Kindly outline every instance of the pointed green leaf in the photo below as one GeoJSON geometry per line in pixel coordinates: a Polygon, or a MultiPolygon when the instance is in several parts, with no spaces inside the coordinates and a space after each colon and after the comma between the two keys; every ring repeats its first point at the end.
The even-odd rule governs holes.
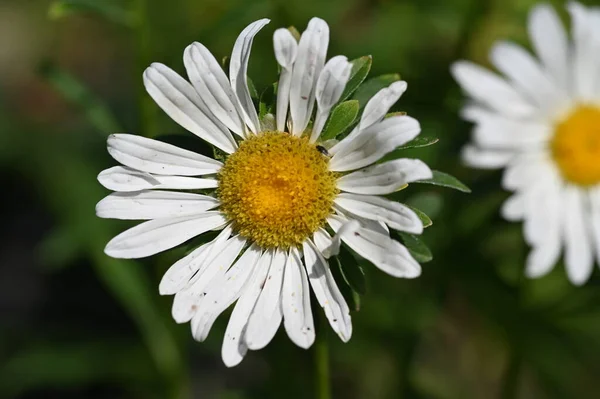
{"type": "Polygon", "coordinates": [[[63,18],[70,15],[78,13],[88,13],[98,15],[112,22],[120,24],[132,28],[135,24],[135,15],[130,11],[125,9],[118,3],[114,1],[82,0],[62,0],[53,2],[50,6],[48,12],[49,18],[54,20],[63,18]]]}
{"type": "Polygon", "coordinates": [[[466,193],[471,193],[471,190],[465,184],[461,182],[455,177],[445,173],[439,171],[433,170],[433,177],[432,179],[416,181],[415,183],[419,183],[430,184],[450,188],[466,193]]]}
{"type": "Polygon", "coordinates": [[[361,109],[365,107],[369,100],[380,90],[386,87],[395,82],[400,80],[400,74],[386,74],[388,75],[383,75],[370,79],[364,83],[357,89],[352,98],[358,100],[360,104],[361,109]]]}
{"type": "Polygon", "coordinates": [[[347,129],[355,120],[358,114],[359,108],[359,103],[355,100],[350,100],[338,104],[333,110],[325,126],[321,135],[321,140],[325,141],[336,137],[347,129]]]}
{"type": "Polygon", "coordinates": [[[404,204],[407,206],[416,213],[419,218],[423,224],[424,229],[425,228],[430,227],[433,223],[429,216],[422,211],[414,207],[404,204]]]}
{"type": "Polygon", "coordinates": [[[340,247],[340,252],[336,257],[336,259],[342,275],[347,284],[356,292],[363,295],[367,292],[366,280],[364,272],[354,256],[343,246],[340,247]]]}
{"type": "Polygon", "coordinates": [[[407,233],[399,232],[402,241],[413,257],[420,263],[425,263],[430,261],[434,258],[430,250],[423,241],[415,235],[407,233]]]}
{"type": "Polygon", "coordinates": [[[364,56],[350,61],[352,68],[350,76],[343,93],[339,101],[344,101],[355,92],[357,88],[361,85],[367,76],[371,68],[372,62],[372,56],[364,56]]]}
{"type": "Polygon", "coordinates": [[[90,124],[101,133],[105,135],[121,131],[118,123],[107,106],[76,78],[67,72],[60,69],[48,63],[40,68],[41,75],[56,91],[66,99],[81,109],[90,124]]]}
{"type": "Polygon", "coordinates": [[[429,146],[439,142],[439,138],[433,137],[419,136],[417,137],[411,141],[397,148],[396,151],[399,150],[411,149],[416,148],[420,148],[429,146]]]}

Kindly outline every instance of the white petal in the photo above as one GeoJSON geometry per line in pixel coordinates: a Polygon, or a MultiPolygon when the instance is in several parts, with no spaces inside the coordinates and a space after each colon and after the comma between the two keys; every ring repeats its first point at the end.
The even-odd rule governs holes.
{"type": "Polygon", "coordinates": [[[505,74],[519,89],[549,114],[553,116],[562,107],[565,100],[565,95],[552,81],[534,58],[526,51],[521,47],[515,44],[507,42],[500,42],[493,47],[491,53],[491,60],[498,70],[505,74]]]}
{"type": "Polygon", "coordinates": [[[186,286],[206,259],[213,253],[218,252],[232,233],[232,228],[230,224],[219,233],[215,239],[200,246],[183,258],[174,263],[164,274],[159,285],[159,291],[160,295],[174,295],[186,286]]]}
{"type": "Polygon", "coordinates": [[[111,134],[107,141],[108,151],[113,158],[122,164],[143,172],[155,173],[161,175],[173,175],[196,176],[216,173],[221,167],[222,163],[211,158],[169,144],[139,136],[124,134],[111,134]]]}
{"type": "Polygon", "coordinates": [[[260,258],[262,250],[256,244],[252,244],[226,273],[211,281],[209,285],[205,288],[206,294],[202,299],[202,304],[198,308],[192,320],[192,329],[194,338],[199,341],[204,341],[208,335],[211,328],[217,317],[234,302],[237,300],[242,293],[244,287],[251,277],[260,258]]]}
{"type": "Polygon", "coordinates": [[[282,68],[288,69],[292,67],[294,62],[295,62],[298,50],[298,43],[289,30],[284,28],[280,28],[275,31],[273,36],[274,52],[277,61],[282,68]]]}
{"type": "Polygon", "coordinates": [[[293,67],[292,80],[290,91],[290,108],[292,123],[292,133],[295,135],[301,135],[307,127],[314,106],[315,96],[315,88],[318,77],[323,67],[328,46],[329,40],[329,29],[327,24],[322,19],[314,18],[310,21],[306,30],[302,35],[299,44],[296,60],[293,67]]]}
{"type": "Polygon", "coordinates": [[[574,48],[572,56],[572,78],[574,86],[574,94],[578,97],[585,101],[596,101],[600,100],[599,89],[600,91],[600,72],[598,66],[600,63],[600,12],[591,10],[577,2],[572,1],[568,3],[567,7],[572,19],[572,32],[574,48]]]}
{"type": "Polygon", "coordinates": [[[386,88],[382,89],[372,97],[366,105],[359,124],[359,130],[365,129],[382,120],[389,111],[391,107],[395,104],[406,90],[408,84],[404,81],[396,81],[386,88]]]}
{"type": "Polygon", "coordinates": [[[589,230],[587,224],[589,217],[585,212],[584,206],[585,196],[578,187],[570,186],[565,188],[563,196],[564,203],[563,218],[565,241],[565,259],[567,274],[571,282],[576,285],[581,285],[589,279],[593,269],[593,249],[589,230]]]}
{"type": "Polygon", "coordinates": [[[534,115],[538,110],[530,103],[514,88],[503,79],[489,71],[475,64],[465,61],[460,61],[453,64],[451,70],[452,74],[465,92],[475,100],[483,103],[504,115],[523,117],[528,117],[534,115]]]}
{"type": "Polygon", "coordinates": [[[184,55],[184,63],[190,80],[206,106],[215,117],[232,131],[242,137],[244,136],[245,127],[241,115],[241,110],[236,96],[227,77],[218,62],[207,48],[202,44],[195,42],[186,48],[184,55]]]}
{"type": "Polygon", "coordinates": [[[156,190],[158,191],[147,191],[128,193],[114,193],[107,196],[96,205],[96,216],[103,218],[109,218],[129,220],[145,220],[199,214],[211,209],[215,208],[220,204],[216,198],[204,195],[188,193],[184,193],[156,190]]]}
{"type": "Polygon", "coordinates": [[[191,320],[200,307],[204,305],[203,297],[205,296],[210,284],[213,279],[217,280],[223,276],[238,256],[245,245],[246,240],[238,235],[224,242],[219,242],[215,239],[215,244],[202,257],[198,257],[194,262],[200,262],[197,273],[191,278],[185,288],[176,293],[173,303],[172,310],[172,316],[177,323],[183,323],[191,320]]]}
{"type": "Polygon", "coordinates": [[[144,73],[144,83],[148,92],[157,104],[176,122],[186,129],[204,140],[228,153],[234,152],[237,145],[228,129],[213,116],[192,86],[174,71],[164,65],[154,62],[144,73]]]}
{"type": "Polygon", "coordinates": [[[230,61],[230,69],[229,73],[231,86],[237,97],[243,112],[245,121],[252,132],[258,133],[260,129],[260,125],[257,113],[251,98],[248,86],[247,73],[248,65],[252,44],[254,37],[270,20],[266,19],[261,19],[250,24],[243,30],[235,42],[230,61]]]}
{"type": "Polygon", "coordinates": [[[382,195],[393,193],[408,183],[432,178],[432,173],[430,169],[424,162],[414,159],[399,159],[376,165],[345,175],[338,179],[337,186],[340,190],[360,194],[382,195]]]}
{"type": "Polygon", "coordinates": [[[331,273],[328,263],[310,240],[303,242],[304,261],[309,280],[316,297],[319,303],[324,310],[326,316],[333,330],[341,338],[343,342],[348,342],[352,334],[352,324],[348,306],[337,285],[331,273]]]}
{"type": "Polygon", "coordinates": [[[590,220],[596,254],[596,259],[598,264],[600,264],[600,188],[596,187],[595,189],[590,190],[589,197],[591,208],[591,215],[590,220]]]}
{"type": "Polygon", "coordinates": [[[506,117],[477,105],[469,105],[462,110],[461,114],[464,119],[469,120],[476,123],[473,133],[475,144],[482,148],[504,150],[515,150],[532,148],[546,146],[548,141],[552,136],[555,128],[548,123],[534,120],[520,120],[506,117]]]}
{"type": "Polygon", "coordinates": [[[273,251],[265,251],[259,260],[255,268],[253,275],[248,283],[244,287],[242,294],[235,306],[228,323],[225,334],[222,349],[222,356],[224,363],[227,367],[232,367],[240,363],[245,355],[248,349],[242,337],[243,333],[253,309],[265,283],[270,267],[273,251]]]}
{"type": "Polygon", "coordinates": [[[175,218],[151,220],[140,224],[118,235],[109,242],[104,250],[106,254],[115,258],[141,258],[153,255],[176,246],[190,239],[207,231],[222,227],[226,222],[224,217],[219,211],[210,211],[201,215],[193,216],[186,216],[175,218]]]}
{"type": "Polygon", "coordinates": [[[517,221],[523,219],[525,212],[525,202],[524,195],[514,194],[505,201],[502,206],[501,210],[501,214],[503,218],[509,221],[517,221]]]}
{"type": "Polygon", "coordinates": [[[466,165],[476,168],[487,169],[497,169],[505,166],[515,157],[515,153],[512,151],[498,150],[483,150],[471,145],[466,145],[461,152],[461,157],[466,165]]]}
{"type": "Polygon", "coordinates": [[[105,170],[100,173],[97,178],[100,183],[108,189],[120,192],[128,192],[139,191],[149,189],[180,189],[184,190],[191,189],[200,189],[217,188],[218,182],[214,179],[177,176],[170,176],[154,175],[129,168],[120,166],[116,166],[105,170]]]}
{"type": "Polygon", "coordinates": [[[544,153],[537,153],[531,152],[515,156],[511,163],[505,169],[502,180],[502,187],[508,190],[515,190],[530,187],[543,178],[550,178],[557,177],[555,165],[548,159],[548,155],[544,153]]]}
{"type": "Polygon", "coordinates": [[[309,348],[313,344],[315,337],[314,325],[310,301],[310,290],[305,269],[301,262],[300,255],[296,248],[292,248],[289,253],[285,270],[282,292],[282,301],[281,305],[284,319],[284,327],[290,339],[297,345],[305,349],[309,348]]]}
{"type": "Polygon", "coordinates": [[[330,110],[339,100],[349,79],[352,66],[344,56],[336,56],[329,60],[321,72],[317,81],[316,90],[316,97],[318,108],[317,114],[310,138],[311,142],[315,142],[318,138],[322,130],[329,115],[330,110]]]}
{"type": "Polygon", "coordinates": [[[335,242],[326,230],[320,227],[313,235],[313,241],[317,248],[323,255],[326,259],[339,253],[339,242],[335,242]]]}
{"type": "MultiPolygon", "coordinates": [[[[421,273],[421,267],[414,259],[403,245],[387,236],[372,230],[364,228],[360,228],[353,234],[342,235],[342,240],[351,248],[361,256],[368,260],[381,270],[395,277],[406,278],[413,278],[418,277],[421,273]]],[[[334,215],[327,219],[332,229],[337,232],[344,224],[346,220],[338,216],[334,215]]]]}
{"type": "Polygon", "coordinates": [[[287,257],[286,253],[279,249],[276,249],[271,265],[268,276],[252,313],[249,318],[244,337],[247,347],[252,350],[258,350],[264,348],[271,341],[280,325],[282,320],[281,297],[284,273],[286,265],[287,257]]]}
{"type": "Polygon", "coordinates": [[[346,211],[358,216],[387,224],[390,228],[415,234],[421,234],[423,230],[423,225],[416,213],[406,206],[400,203],[388,200],[382,197],[341,193],[335,198],[335,204],[346,210],[346,211]]]}
{"type": "MultiPolygon", "coordinates": [[[[362,131],[338,152],[334,154],[330,161],[330,170],[340,172],[355,170],[369,165],[377,161],[390,152],[416,137],[420,132],[420,126],[417,120],[407,116],[394,116],[386,119],[362,131]]],[[[348,137],[343,140],[338,145],[343,143],[350,138],[348,137]]]]}
{"type": "Polygon", "coordinates": [[[568,67],[569,49],[569,45],[565,31],[561,21],[554,8],[547,4],[538,4],[531,10],[528,25],[529,35],[537,54],[545,67],[552,75],[557,82],[563,88],[567,88],[569,83],[568,67]]]}

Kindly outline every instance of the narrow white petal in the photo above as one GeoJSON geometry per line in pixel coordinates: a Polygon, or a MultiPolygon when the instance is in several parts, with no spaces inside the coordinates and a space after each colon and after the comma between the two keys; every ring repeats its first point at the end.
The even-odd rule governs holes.
{"type": "Polygon", "coordinates": [[[582,285],[588,280],[592,272],[594,259],[593,254],[593,249],[587,221],[590,217],[586,213],[585,206],[587,202],[584,194],[578,187],[566,186],[563,196],[564,204],[563,216],[565,247],[565,259],[567,275],[572,283],[576,285],[582,285]]]}
{"type": "Polygon", "coordinates": [[[300,255],[296,248],[292,248],[289,253],[285,270],[282,292],[282,301],[281,305],[283,314],[285,329],[290,339],[297,345],[305,349],[309,348],[313,343],[315,339],[314,325],[310,302],[310,290],[305,268],[301,262],[300,255]]]}
{"type": "Polygon", "coordinates": [[[292,78],[292,70],[298,51],[298,44],[296,40],[292,35],[288,29],[280,28],[275,31],[273,38],[274,46],[274,50],[277,61],[281,67],[280,78],[279,78],[277,98],[276,121],[277,130],[282,132],[285,131],[288,110],[289,100],[292,78]]]}
{"type": "Polygon", "coordinates": [[[590,190],[589,196],[589,200],[591,209],[591,215],[590,220],[594,243],[597,263],[600,264],[600,186],[590,190]]]}
{"type": "MultiPolygon", "coordinates": [[[[420,125],[418,121],[408,116],[394,116],[386,119],[364,130],[338,152],[334,154],[330,161],[330,170],[340,172],[349,171],[359,169],[372,164],[401,145],[415,138],[420,132],[420,125]]],[[[347,136],[340,144],[349,138],[347,136]]]]}
{"type": "Polygon", "coordinates": [[[115,258],[140,258],[147,257],[174,247],[190,239],[207,231],[219,228],[225,225],[226,219],[219,211],[210,211],[198,216],[185,216],[176,218],[160,219],[153,220],[142,223],[118,235],[109,242],[104,250],[106,254],[115,258]]]}
{"type": "Polygon", "coordinates": [[[244,136],[245,127],[242,118],[238,100],[225,73],[222,69],[218,62],[208,49],[202,44],[195,42],[186,48],[184,55],[184,63],[190,80],[206,106],[215,117],[232,131],[242,137],[244,136]]]}
{"type": "MultiPolygon", "coordinates": [[[[346,244],[361,256],[368,260],[381,270],[395,277],[406,278],[417,278],[421,273],[421,267],[414,259],[403,245],[387,236],[376,231],[360,227],[352,234],[346,234],[341,237],[346,244]]],[[[347,220],[337,215],[334,215],[327,219],[330,226],[336,233],[344,225],[347,220]]]]}
{"type": "Polygon", "coordinates": [[[212,115],[198,94],[191,85],[174,71],[164,65],[154,62],[144,73],[144,83],[148,92],[157,104],[176,122],[186,129],[204,140],[228,153],[234,152],[237,145],[228,129],[212,115]]]}
{"type": "Polygon", "coordinates": [[[209,257],[212,252],[216,252],[226,241],[232,235],[232,228],[230,224],[219,233],[215,239],[202,245],[172,265],[164,274],[159,285],[159,291],[160,295],[174,295],[186,286],[198,270],[205,260],[209,257]]]}
{"type": "Polygon", "coordinates": [[[252,23],[245,28],[238,37],[235,43],[230,60],[230,69],[229,74],[231,86],[238,99],[241,106],[246,124],[252,132],[257,133],[260,131],[260,125],[257,113],[251,98],[248,86],[247,73],[249,59],[250,57],[252,44],[254,37],[270,20],[266,19],[262,19],[252,23]]]}
{"type": "Polygon", "coordinates": [[[365,195],[360,195],[345,193],[340,193],[335,200],[335,204],[353,214],[367,219],[385,223],[392,229],[417,234],[421,234],[423,230],[423,225],[419,218],[413,210],[402,204],[388,200],[382,197],[365,195]]]}
{"type": "Polygon", "coordinates": [[[283,282],[283,278],[287,259],[287,254],[278,248],[274,254],[268,276],[252,313],[248,321],[244,337],[245,342],[249,349],[254,350],[258,350],[264,348],[272,339],[275,335],[282,321],[281,296],[283,282]]]}
{"type": "Polygon", "coordinates": [[[295,62],[298,50],[298,43],[289,30],[284,28],[279,28],[274,33],[273,38],[274,52],[277,61],[282,68],[288,69],[292,67],[294,62],[295,62]]]}
{"type": "Polygon", "coordinates": [[[569,45],[563,25],[553,7],[547,4],[539,4],[534,7],[530,13],[528,25],[530,39],[537,54],[545,67],[563,88],[568,88],[569,82],[569,68],[568,64],[569,54],[569,45]]]}
{"type": "Polygon", "coordinates": [[[485,104],[504,115],[522,117],[529,117],[536,114],[537,108],[530,103],[514,88],[503,79],[489,71],[475,64],[465,61],[458,61],[452,65],[451,72],[464,91],[475,100],[485,104]]]}
{"type": "Polygon", "coordinates": [[[172,176],[154,175],[126,167],[116,166],[105,170],[100,173],[97,178],[100,183],[109,190],[120,192],[131,192],[152,189],[180,189],[184,190],[216,188],[218,184],[217,180],[213,179],[178,176],[172,176]]]}
{"type": "Polygon", "coordinates": [[[572,21],[573,50],[572,55],[572,70],[573,90],[575,95],[579,98],[585,101],[596,101],[600,100],[599,89],[600,91],[600,72],[598,66],[600,63],[600,11],[594,11],[575,1],[568,2],[567,9],[571,15],[572,21]]]}
{"type": "Polygon", "coordinates": [[[173,303],[172,310],[173,317],[176,322],[182,323],[190,321],[200,307],[204,306],[204,297],[213,278],[217,280],[223,276],[238,256],[245,245],[246,240],[238,235],[227,240],[221,243],[216,242],[205,255],[196,259],[200,264],[197,272],[190,280],[185,288],[176,293],[173,303]]]}
{"type": "Polygon", "coordinates": [[[140,171],[164,175],[176,175],[193,176],[214,174],[222,167],[222,163],[211,158],[162,142],[140,136],[125,134],[111,134],[107,141],[108,151],[113,158],[124,165],[140,171]]]}
{"type": "Polygon", "coordinates": [[[204,341],[208,335],[211,328],[214,322],[218,316],[240,297],[245,286],[251,277],[260,258],[262,250],[256,244],[252,244],[228,271],[224,275],[220,275],[212,281],[209,284],[205,289],[206,295],[203,297],[201,306],[199,306],[192,320],[192,330],[194,338],[199,341],[204,341]]]}
{"type": "Polygon", "coordinates": [[[316,120],[310,138],[311,142],[315,142],[318,138],[322,130],[329,115],[331,109],[339,100],[349,79],[352,66],[344,56],[336,56],[329,60],[321,72],[317,81],[316,90],[316,98],[318,107],[316,120]]]}
{"type": "Polygon", "coordinates": [[[296,60],[293,67],[292,80],[290,91],[290,110],[292,122],[292,133],[295,135],[301,135],[307,127],[314,106],[316,82],[323,67],[328,46],[329,40],[329,29],[327,24],[322,20],[317,18],[313,18],[302,35],[299,44],[296,60]]]}
{"type": "Polygon", "coordinates": [[[245,285],[241,296],[235,306],[228,323],[225,334],[222,349],[222,358],[226,367],[233,367],[240,363],[245,355],[248,349],[242,337],[250,316],[253,310],[264,285],[269,271],[273,254],[273,251],[266,251],[261,257],[256,265],[254,273],[249,282],[245,285]]]}
{"type": "Polygon", "coordinates": [[[509,221],[518,221],[524,218],[525,210],[525,202],[524,195],[518,194],[514,194],[506,200],[503,204],[501,208],[501,214],[503,218],[509,221]]]}
{"type": "Polygon", "coordinates": [[[507,76],[519,89],[550,115],[555,116],[553,115],[561,109],[566,99],[565,95],[549,77],[536,60],[525,50],[521,47],[515,44],[507,42],[501,42],[493,46],[490,57],[492,62],[496,68],[507,76]]]}
{"type": "Polygon", "coordinates": [[[461,157],[466,165],[476,168],[487,169],[495,169],[505,167],[515,156],[515,152],[502,150],[483,150],[471,145],[466,145],[461,152],[461,157]]]}
{"type": "Polygon", "coordinates": [[[395,104],[407,89],[407,83],[404,81],[396,81],[386,88],[382,89],[372,97],[366,105],[359,124],[359,130],[365,129],[382,120],[389,111],[391,107],[395,104]]]}
{"type": "Polygon", "coordinates": [[[339,242],[335,242],[327,231],[323,228],[319,228],[313,235],[313,241],[317,248],[323,255],[326,259],[339,253],[339,242]]]}
{"type": "Polygon", "coordinates": [[[337,186],[340,190],[359,194],[382,195],[393,193],[408,183],[432,178],[432,173],[429,167],[422,161],[415,159],[399,159],[376,165],[345,175],[338,179],[337,186]]]}
{"type": "Polygon", "coordinates": [[[352,326],[349,308],[332,275],[328,263],[310,240],[306,240],[303,244],[304,261],[309,280],[316,298],[323,309],[330,324],[335,333],[341,338],[343,342],[348,342],[352,334],[352,326]]]}
{"type": "Polygon", "coordinates": [[[163,191],[146,191],[126,193],[114,193],[107,196],[96,205],[96,216],[103,218],[110,218],[128,220],[145,220],[199,214],[217,207],[219,203],[217,199],[213,197],[198,194],[163,191]]]}

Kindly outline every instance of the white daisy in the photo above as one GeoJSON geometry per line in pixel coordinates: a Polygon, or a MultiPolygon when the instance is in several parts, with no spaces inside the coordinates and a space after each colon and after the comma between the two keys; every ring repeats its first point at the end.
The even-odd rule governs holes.
{"type": "Polygon", "coordinates": [[[203,342],[216,318],[237,300],[225,334],[221,356],[228,367],[238,364],[249,349],[256,350],[268,345],[282,322],[291,341],[307,349],[315,339],[309,283],[331,326],[343,341],[349,341],[352,331],[349,309],[333,278],[326,258],[336,253],[341,241],[380,269],[396,277],[414,278],[422,270],[404,246],[389,237],[389,228],[420,235],[424,225],[410,208],[382,197],[412,181],[431,178],[431,170],[419,160],[402,159],[376,164],[383,156],[420,134],[419,122],[408,116],[383,117],[406,89],[406,82],[396,82],[376,94],[368,103],[356,128],[345,138],[326,149],[318,144],[320,133],[332,107],[339,101],[351,73],[351,65],[344,56],[335,56],[325,63],[330,30],[323,20],[313,18],[298,42],[286,28],[274,32],[275,56],[281,68],[276,109],[276,130],[263,128],[251,99],[246,74],[253,38],[269,21],[265,19],[252,23],[241,33],[233,48],[228,79],[213,55],[201,43],[194,43],[185,50],[184,60],[190,83],[163,64],[153,64],[144,72],[144,83],[151,97],[174,121],[227,154],[223,162],[155,140],[127,134],[114,134],[108,138],[108,151],[121,165],[100,172],[99,182],[114,192],[98,203],[96,210],[99,217],[147,221],[127,230],[109,242],[104,252],[117,258],[141,258],[165,251],[213,229],[221,233],[174,264],[164,275],[159,288],[161,295],[174,295],[172,314],[177,323],[191,322],[193,338],[203,342]],[[164,190],[202,190],[204,194],[164,190]],[[316,100],[316,118],[310,123],[316,100]]]}
{"type": "Polygon", "coordinates": [[[491,63],[505,76],[501,77],[469,62],[461,61],[452,66],[453,75],[473,101],[462,110],[463,117],[475,123],[473,143],[464,149],[464,159],[472,166],[483,168],[505,168],[503,187],[516,193],[503,205],[502,214],[508,221],[524,220],[524,236],[532,248],[527,260],[526,274],[531,277],[541,276],[549,272],[558,260],[563,246],[567,274],[572,283],[579,285],[587,281],[593,270],[594,256],[600,261],[600,8],[588,8],[572,1],[567,7],[572,19],[572,36],[568,37],[554,9],[548,5],[539,5],[530,12],[529,32],[538,60],[516,44],[505,42],[497,43],[491,51],[491,63]]]}

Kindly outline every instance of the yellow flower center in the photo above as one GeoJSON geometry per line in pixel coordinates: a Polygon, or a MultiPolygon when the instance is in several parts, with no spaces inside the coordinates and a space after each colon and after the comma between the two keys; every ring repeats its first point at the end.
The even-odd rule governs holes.
{"type": "Polygon", "coordinates": [[[583,105],[574,110],[569,116],[557,125],[551,145],[552,154],[564,178],[572,183],[582,186],[590,186],[600,183],[600,107],[583,105]]]}
{"type": "Polygon", "coordinates": [[[333,201],[338,192],[336,185],[336,174],[328,169],[328,158],[306,139],[279,132],[264,132],[257,135],[253,135],[241,142],[237,151],[229,156],[218,175],[219,184],[217,194],[221,204],[220,210],[234,223],[235,229],[243,236],[264,248],[298,246],[320,227],[324,225],[327,217],[331,214],[333,201]]]}

